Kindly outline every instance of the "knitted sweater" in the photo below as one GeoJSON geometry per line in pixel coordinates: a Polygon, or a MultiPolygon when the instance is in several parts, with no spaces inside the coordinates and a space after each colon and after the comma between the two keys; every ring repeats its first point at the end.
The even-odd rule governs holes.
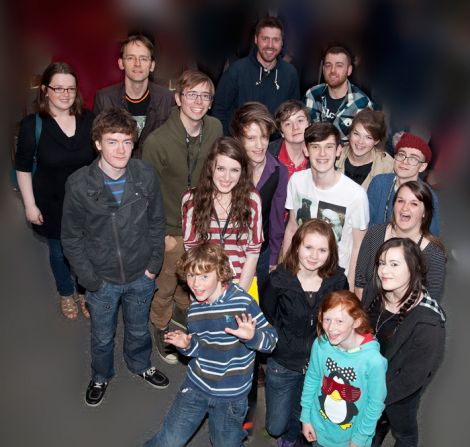
{"type": "Polygon", "coordinates": [[[230,283],[221,297],[211,304],[193,301],[188,311],[188,332],[192,335],[190,346],[186,349],[180,349],[181,353],[192,358],[188,366],[187,377],[196,387],[213,397],[242,397],[247,395],[251,388],[255,355],[255,350],[265,353],[271,353],[277,342],[277,332],[267,321],[255,301],[238,285],[230,283]],[[243,340],[225,332],[225,328],[229,327],[234,329],[238,327],[234,316],[244,314],[250,314],[256,321],[256,328],[254,337],[250,340],[243,340]]]}

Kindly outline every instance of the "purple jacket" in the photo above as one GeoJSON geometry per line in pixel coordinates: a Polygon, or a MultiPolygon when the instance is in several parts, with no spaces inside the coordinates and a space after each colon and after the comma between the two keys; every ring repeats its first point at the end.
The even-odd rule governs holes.
{"type": "Polygon", "coordinates": [[[262,202],[262,211],[264,242],[261,249],[262,253],[269,245],[270,253],[269,265],[276,265],[285,231],[285,205],[287,192],[288,174],[287,168],[276,160],[268,151],[266,154],[266,164],[256,188],[260,194],[262,202]]]}

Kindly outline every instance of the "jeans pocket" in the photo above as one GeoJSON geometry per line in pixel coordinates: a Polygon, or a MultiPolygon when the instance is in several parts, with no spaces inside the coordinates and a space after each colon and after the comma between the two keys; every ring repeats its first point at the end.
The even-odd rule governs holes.
{"type": "Polygon", "coordinates": [[[279,376],[285,375],[291,373],[291,371],[286,368],[273,360],[274,359],[270,359],[268,362],[267,366],[267,370],[269,374],[271,374],[279,376]]]}
{"type": "Polygon", "coordinates": [[[248,405],[246,397],[245,399],[230,402],[228,407],[228,411],[230,415],[237,419],[239,419],[243,422],[247,413],[248,409],[248,405]]]}
{"type": "Polygon", "coordinates": [[[150,279],[147,275],[143,274],[141,278],[137,279],[133,286],[135,294],[137,298],[137,302],[140,304],[146,304],[152,300],[156,287],[154,279],[150,279]]]}
{"type": "Polygon", "coordinates": [[[104,311],[112,310],[112,304],[114,300],[113,292],[110,284],[104,281],[103,281],[99,289],[93,292],[86,291],[85,300],[90,307],[95,310],[98,308],[104,311]]]}
{"type": "Polygon", "coordinates": [[[145,281],[153,285],[154,288],[155,286],[155,278],[153,279],[149,278],[145,273],[143,276],[145,281]]]}

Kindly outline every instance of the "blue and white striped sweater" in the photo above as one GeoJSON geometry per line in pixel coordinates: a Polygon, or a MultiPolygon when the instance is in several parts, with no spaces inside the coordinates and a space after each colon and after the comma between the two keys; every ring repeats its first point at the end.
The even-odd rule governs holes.
{"type": "Polygon", "coordinates": [[[251,387],[255,354],[256,350],[266,353],[272,352],[277,342],[277,332],[268,322],[256,302],[238,285],[230,283],[223,295],[212,304],[193,301],[188,312],[188,330],[192,335],[191,343],[188,349],[180,350],[185,356],[193,357],[188,366],[188,379],[196,386],[203,391],[214,397],[240,397],[249,393],[251,387]],[[225,328],[230,327],[234,329],[238,327],[234,316],[244,314],[251,315],[256,321],[256,331],[252,340],[244,341],[225,332],[225,328]]]}

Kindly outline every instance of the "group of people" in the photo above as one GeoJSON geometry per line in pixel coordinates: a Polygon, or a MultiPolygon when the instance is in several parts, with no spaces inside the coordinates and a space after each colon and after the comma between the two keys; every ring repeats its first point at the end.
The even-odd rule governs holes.
{"type": "Polygon", "coordinates": [[[433,157],[429,145],[419,136],[406,132],[398,134],[393,157],[385,151],[386,127],[384,114],[376,110],[368,97],[347,79],[352,71],[352,57],[343,47],[328,48],[322,61],[325,83],[311,88],[300,102],[296,69],[281,58],[283,28],[277,18],[266,17],[257,24],[252,54],[228,67],[216,88],[208,75],[196,70],[185,70],[177,81],[174,94],[148,80],[156,65],[151,41],[143,36],[130,36],[122,45],[118,63],[125,81],[97,91],[93,113],[84,108],[73,69],[64,62],[53,62],[43,73],[37,101],[38,111],[21,121],[16,158],[17,176],[28,222],[48,241],[51,267],[60,297],[61,312],[72,321],[80,314],[91,320],[91,378],[84,397],[88,406],[99,406],[114,375],[114,341],[120,305],[124,322],[124,359],[129,370],[157,389],[167,388],[170,380],[151,363],[152,343],[149,321],[153,324],[156,352],[167,364],[177,364],[180,355],[191,357],[185,379],[159,431],[145,446],[184,446],[208,413],[210,438],[214,446],[241,446],[247,433],[243,430],[257,351],[266,354],[266,429],[280,447],[294,446],[301,435],[316,446],[379,446],[390,428],[400,447],[418,445],[417,411],[421,395],[437,369],[444,351],[445,315],[439,303],[443,295],[446,257],[439,235],[439,209],[436,195],[420,176],[433,157]]]}

